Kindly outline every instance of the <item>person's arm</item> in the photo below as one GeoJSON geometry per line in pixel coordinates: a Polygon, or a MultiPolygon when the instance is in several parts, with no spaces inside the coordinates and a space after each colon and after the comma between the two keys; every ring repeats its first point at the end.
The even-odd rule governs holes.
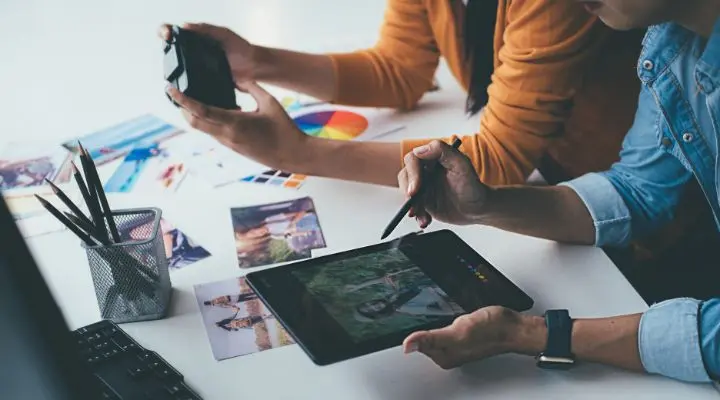
{"type": "MultiPolygon", "coordinates": [[[[480,131],[476,134],[463,136],[462,150],[471,160],[481,180],[489,185],[523,184],[534,169],[549,145],[563,133],[564,125],[571,115],[574,96],[582,87],[588,66],[598,57],[610,30],[583,8],[582,4],[570,1],[513,1],[509,7],[505,18],[508,22],[501,40],[495,45],[501,45],[491,85],[488,89],[489,99],[482,115],[480,131]]],[[[403,142],[402,155],[430,140],[408,140],[403,142]]]]}
{"type": "MultiPolygon", "coordinates": [[[[576,319],[573,323],[571,342],[572,354],[580,361],[596,362],[636,371],[644,371],[638,346],[638,333],[642,313],[615,317],[592,319],[576,319]]],[[[535,316],[522,316],[521,321],[511,335],[508,347],[511,352],[532,356],[536,356],[545,350],[547,343],[547,330],[544,318],[535,316]]]]}
{"type": "Polygon", "coordinates": [[[259,80],[307,94],[323,100],[346,105],[401,108],[406,109],[412,108],[424,93],[432,87],[434,74],[440,58],[423,0],[389,0],[378,40],[372,48],[345,53],[315,54],[300,53],[286,50],[263,47],[256,47],[254,76],[259,80]]]}
{"type": "MultiPolygon", "coordinates": [[[[578,360],[600,363],[637,371],[650,373],[690,382],[707,382],[720,376],[720,297],[703,303],[694,299],[679,298],[655,304],[645,313],[597,319],[576,319],[573,324],[572,335],[572,351],[578,360]]],[[[547,335],[544,319],[540,317],[523,316],[508,346],[514,352],[534,356],[545,350],[547,335]]]]}
{"type": "Polygon", "coordinates": [[[650,92],[644,87],[639,96],[638,108],[633,126],[625,137],[619,160],[606,172],[588,174],[555,187],[510,187],[493,189],[488,192],[487,201],[474,217],[474,221],[507,230],[558,241],[600,245],[625,245],[633,237],[637,238],[655,230],[672,219],[684,186],[693,175],[676,158],[661,148],[657,120],[657,108],[650,92]]]}
{"type": "Polygon", "coordinates": [[[253,75],[257,80],[298,92],[303,93],[323,101],[332,101],[337,88],[333,64],[329,55],[304,53],[281,49],[256,46],[254,50],[254,61],[256,66],[253,75]]]}

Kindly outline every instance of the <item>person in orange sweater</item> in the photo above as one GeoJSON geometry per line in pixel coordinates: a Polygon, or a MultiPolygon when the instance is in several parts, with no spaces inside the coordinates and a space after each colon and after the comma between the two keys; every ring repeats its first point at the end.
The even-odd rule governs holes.
{"type": "MultiPolygon", "coordinates": [[[[572,177],[606,167],[617,158],[622,138],[632,122],[639,86],[634,73],[643,33],[617,33],[606,27],[580,5],[570,1],[470,0],[466,6],[462,0],[389,0],[377,45],[370,49],[340,54],[308,54],[253,45],[226,28],[203,24],[189,24],[184,27],[218,40],[226,51],[236,83],[259,99],[260,108],[257,113],[230,112],[219,114],[179,96],[190,125],[220,137],[229,147],[270,167],[303,174],[396,186],[396,177],[402,166],[402,155],[425,141],[412,140],[394,143],[336,141],[304,135],[285,114],[284,110],[252,81],[263,82],[300,92],[324,101],[347,105],[412,109],[433,85],[434,75],[442,56],[456,79],[468,92],[467,111],[476,114],[484,105],[479,132],[463,138],[462,151],[470,156],[482,180],[489,184],[521,184],[547,154],[565,175],[572,177]]],[[[165,25],[161,37],[169,35],[165,25]]],[[[458,132],[437,132],[447,136],[458,132]]]]}
{"type": "MultiPolygon", "coordinates": [[[[167,92],[180,105],[188,124],[211,135],[230,148],[269,167],[302,174],[395,186],[405,153],[431,140],[407,140],[395,143],[342,141],[308,136],[298,129],[280,104],[255,82],[263,82],[293,90],[335,104],[412,109],[433,85],[433,77],[442,56],[456,79],[468,92],[466,108],[471,115],[482,111],[479,132],[462,137],[461,150],[470,158],[481,180],[488,185],[522,184],[536,167],[551,185],[589,172],[607,169],[618,157],[622,139],[631,125],[640,86],[635,73],[643,32],[619,32],[610,30],[578,3],[567,1],[505,0],[389,0],[377,44],[372,48],[346,53],[310,54],[253,45],[227,28],[204,24],[185,24],[186,28],[216,39],[225,49],[238,89],[252,94],[259,106],[254,112],[221,110],[203,105],[171,88],[167,92]]],[[[638,248],[647,259],[679,240],[700,217],[684,217],[662,236],[653,238],[638,248]]],[[[170,37],[167,24],[159,31],[162,38],[170,37]]],[[[702,196],[696,189],[692,204],[700,204],[702,196]]],[[[437,132],[445,136],[458,132],[437,132]]]]}

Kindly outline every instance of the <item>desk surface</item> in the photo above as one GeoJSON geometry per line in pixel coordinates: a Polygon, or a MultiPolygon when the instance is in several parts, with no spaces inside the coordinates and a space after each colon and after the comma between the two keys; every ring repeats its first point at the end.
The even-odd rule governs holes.
{"type": "MultiPolygon", "coordinates": [[[[627,398],[638,399],[717,398],[710,386],[685,384],[662,378],[645,376],[595,365],[584,365],[570,372],[548,372],[535,368],[531,359],[517,356],[502,356],[451,371],[443,371],[419,354],[404,356],[398,348],[326,367],[315,367],[297,345],[218,362],[213,359],[193,292],[193,285],[242,275],[235,262],[228,208],[308,195],[314,198],[329,245],[320,255],[376,242],[382,228],[404,199],[393,189],[312,177],[299,191],[231,186],[205,193],[181,191],[173,198],[112,197],[113,207],[159,205],[189,236],[199,237],[214,256],[172,275],[174,298],[170,317],[164,320],[122,325],[138,341],[167,358],[206,399],[219,399],[241,394],[244,398],[293,399],[372,399],[571,398],[627,398]]],[[[3,120],[1,141],[39,139],[59,142],[148,111],[179,125],[186,126],[164,96],[161,75],[160,44],[153,35],[159,22],[206,21],[229,26],[257,43],[311,51],[345,50],[372,44],[377,34],[386,1],[344,2],[325,0],[286,1],[217,0],[210,2],[175,0],[104,2],[75,0],[59,2],[45,1],[3,2],[0,6],[0,49],[4,96],[0,97],[3,120]],[[340,12],[352,8],[352,18],[339,17],[340,12]]],[[[561,245],[481,227],[453,227],[458,234],[537,301],[533,313],[556,307],[569,308],[574,317],[595,317],[644,311],[646,305],[604,254],[599,249],[561,245]]],[[[99,317],[85,258],[75,238],[66,232],[33,238],[29,243],[72,329],[96,321],[99,317]]],[[[445,68],[438,74],[443,90],[426,96],[417,112],[396,115],[408,128],[384,140],[442,135],[475,128],[477,121],[467,120],[462,113],[463,95],[445,68]]],[[[397,229],[400,235],[416,228],[408,220],[397,229]]]]}

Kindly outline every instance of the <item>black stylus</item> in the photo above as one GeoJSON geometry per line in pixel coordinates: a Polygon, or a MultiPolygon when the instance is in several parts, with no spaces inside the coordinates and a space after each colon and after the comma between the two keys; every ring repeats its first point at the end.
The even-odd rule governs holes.
{"type": "MultiPolygon", "coordinates": [[[[411,208],[413,203],[421,196],[424,191],[424,185],[421,185],[417,192],[409,199],[405,203],[402,207],[396,214],[385,229],[382,234],[381,239],[382,240],[389,236],[405,216],[411,208]]],[[[456,151],[462,143],[460,139],[456,137],[451,145],[456,151]]],[[[434,169],[433,171],[427,171],[430,173],[434,173],[434,169]]]]}

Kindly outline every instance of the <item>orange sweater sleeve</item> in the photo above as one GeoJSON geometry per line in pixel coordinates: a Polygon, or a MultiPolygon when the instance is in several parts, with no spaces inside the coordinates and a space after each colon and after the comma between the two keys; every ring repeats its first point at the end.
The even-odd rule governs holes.
{"type": "MultiPolygon", "coordinates": [[[[607,30],[578,3],[567,1],[516,0],[511,2],[504,20],[498,22],[498,26],[507,21],[499,43],[496,36],[496,67],[488,90],[489,100],[482,114],[480,132],[471,136],[464,136],[462,150],[470,157],[482,181],[491,185],[524,183],[552,141],[562,133],[564,124],[571,114],[573,97],[580,87],[586,66],[598,52],[607,30]]],[[[402,155],[429,140],[407,140],[402,145],[402,155]]]]}
{"type": "Polygon", "coordinates": [[[389,0],[380,33],[380,38],[373,48],[347,53],[328,54],[333,64],[336,80],[336,92],[333,98],[333,102],[347,105],[385,107],[408,109],[414,107],[418,100],[432,87],[434,74],[440,57],[423,0],[389,0]]]}

